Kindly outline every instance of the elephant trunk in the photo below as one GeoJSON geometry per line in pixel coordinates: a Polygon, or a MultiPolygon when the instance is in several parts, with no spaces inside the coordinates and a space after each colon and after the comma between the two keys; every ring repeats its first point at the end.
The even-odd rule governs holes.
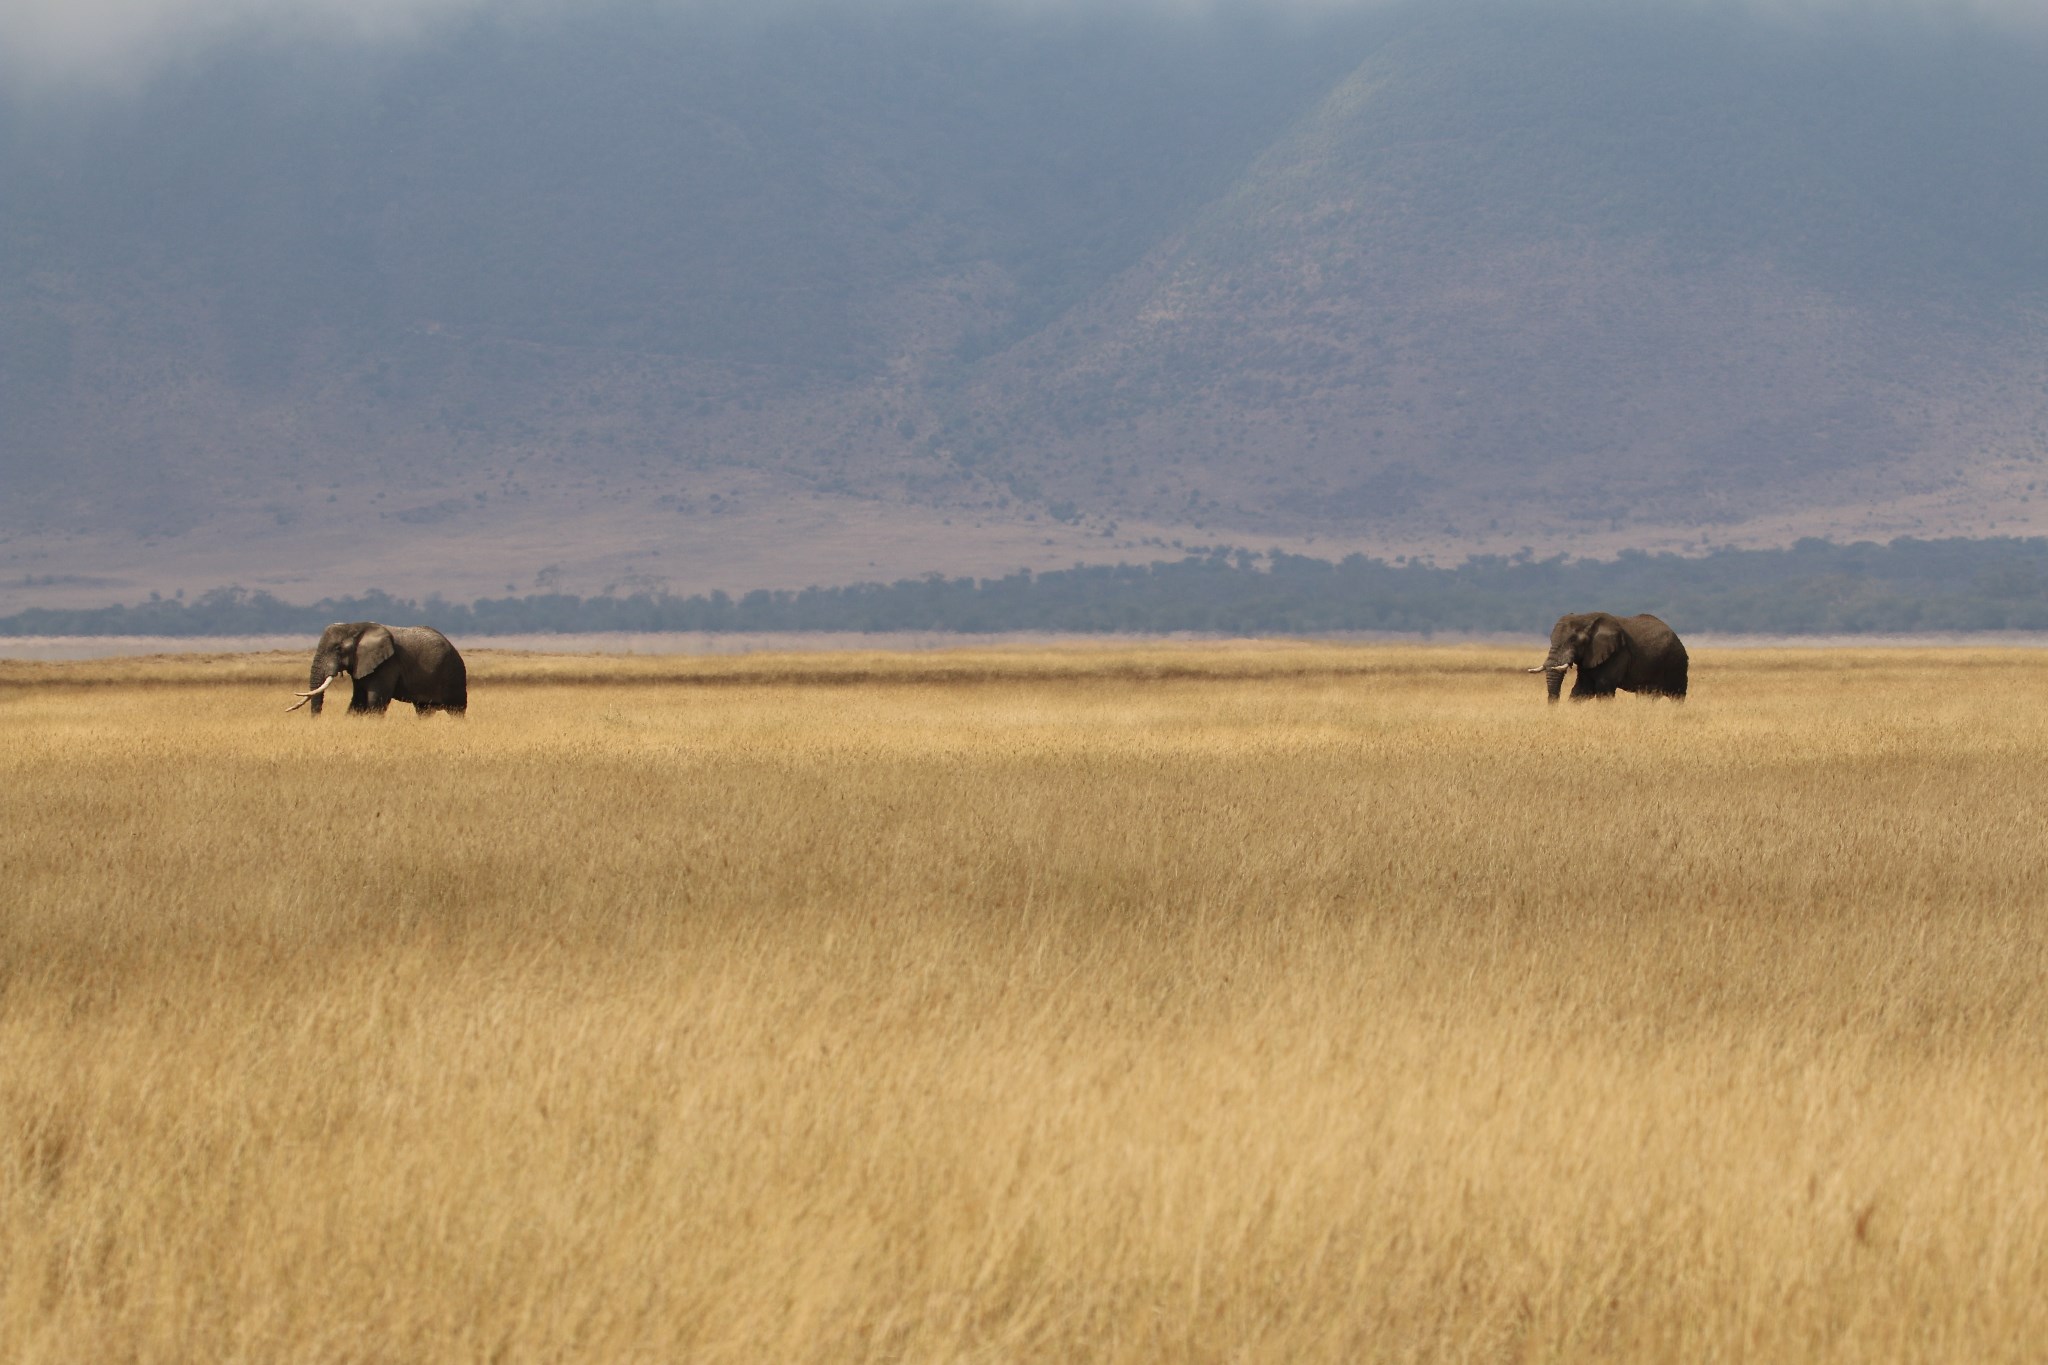
{"type": "Polygon", "coordinates": [[[1526,672],[1533,674],[1541,673],[1546,675],[1548,698],[1551,702],[1556,702],[1559,698],[1564,675],[1571,665],[1569,661],[1562,663],[1547,662],[1542,666],[1527,669],[1526,672]]]}
{"type": "Polygon", "coordinates": [[[1545,674],[1549,702],[1558,702],[1564,676],[1574,662],[1568,650],[1561,650],[1554,645],[1543,665],[1526,671],[1533,673],[1545,674]]]}
{"type": "Polygon", "coordinates": [[[315,684],[314,679],[320,678],[320,669],[316,666],[309,680],[310,691],[295,694],[302,699],[286,709],[288,713],[310,703],[313,715],[320,713],[324,699],[323,694],[341,674],[339,670],[327,674],[325,678],[315,684]]]}

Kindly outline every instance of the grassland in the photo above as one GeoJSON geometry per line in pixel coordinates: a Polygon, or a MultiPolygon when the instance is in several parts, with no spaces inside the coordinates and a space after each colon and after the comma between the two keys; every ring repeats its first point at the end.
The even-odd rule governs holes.
{"type": "Polygon", "coordinates": [[[469,720],[285,716],[297,655],[0,666],[0,1356],[13,1360],[2032,1360],[2048,1335],[2048,661],[2025,651],[1704,652],[1690,702],[1545,707],[1523,651],[1271,645],[722,659],[475,657],[469,720]]]}

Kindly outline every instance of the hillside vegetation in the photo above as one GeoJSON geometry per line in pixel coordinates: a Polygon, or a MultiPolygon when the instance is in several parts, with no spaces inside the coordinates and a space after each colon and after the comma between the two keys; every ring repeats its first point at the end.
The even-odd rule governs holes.
{"type": "Polygon", "coordinates": [[[1684,633],[1811,635],[2048,630],[2048,539],[1998,539],[1841,545],[1805,539],[1788,550],[1723,551],[1704,556],[1625,554],[1612,562],[1487,555],[1451,567],[1350,556],[1336,562],[1274,550],[1264,555],[1213,547],[1175,561],[1090,566],[981,579],[932,575],[886,583],[690,595],[646,591],[589,596],[557,592],[458,601],[404,598],[378,592],[299,604],[230,586],[181,597],[82,609],[30,609],[0,617],[0,636],[245,636],[318,631],[334,620],[429,621],[460,639],[536,632],[1112,632],[1142,634],[1325,635],[1341,632],[1521,632],[1537,641],[1566,610],[1611,607],[1660,613],[1684,633]]]}
{"type": "Polygon", "coordinates": [[[475,656],[468,721],[285,716],[299,655],[0,667],[0,821],[10,906],[0,925],[0,1338],[20,1361],[141,1358],[1246,1359],[2030,1359],[2047,1330],[2046,972],[2048,661],[2026,651],[1699,652],[1691,701],[1546,706],[1512,650],[1252,646],[699,660],[475,656]]]}

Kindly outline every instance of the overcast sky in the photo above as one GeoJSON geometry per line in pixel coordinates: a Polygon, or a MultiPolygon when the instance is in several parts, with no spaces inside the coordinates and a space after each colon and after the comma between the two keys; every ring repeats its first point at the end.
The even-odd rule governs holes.
{"type": "MultiPolygon", "coordinates": [[[[257,31],[318,42],[391,42],[426,34],[451,17],[482,9],[512,13],[589,2],[585,0],[0,0],[0,75],[18,89],[39,84],[121,82],[145,75],[153,65],[202,51],[213,43],[257,31]]],[[[1797,18],[1910,16],[2000,21],[2048,28],[2048,0],[1621,0],[1653,8],[1708,5],[1797,18]]],[[[997,6],[1043,10],[1137,7],[1163,13],[1200,13],[1232,5],[1315,11],[1400,0],[773,0],[785,4],[818,3],[912,6],[997,6]]],[[[703,0],[666,0],[684,6],[703,0]]],[[[1559,0],[1522,0],[1530,4],[1555,3],[1559,0]]]]}
{"type": "Polygon", "coordinates": [[[0,4],[0,52],[17,77],[49,79],[133,75],[153,62],[181,55],[257,28],[302,32],[307,38],[348,41],[379,41],[413,35],[452,12],[479,7],[493,0],[7,0],[0,4]]]}

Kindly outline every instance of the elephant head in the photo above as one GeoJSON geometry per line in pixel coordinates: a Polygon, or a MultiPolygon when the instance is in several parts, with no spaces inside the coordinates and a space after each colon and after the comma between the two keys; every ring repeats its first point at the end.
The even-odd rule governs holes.
{"type": "Polygon", "coordinates": [[[310,701],[313,714],[321,712],[325,690],[345,672],[351,679],[361,679],[391,658],[396,650],[396,643],[388,628],[373,622],[335,623],[326,628],[317,644],[309,674],[309,692],[297,694],[303,699],[288,710],[294,710],[310,701]]]}
{"type": "Polygon", "coordinates": [[[1565,672],[1574,665],[1580,667],[1582,679],[1587,670],[1600,668],[1628,645],[1628,639],[1619,622],[1605,612],[1562,616],[1553,627],[1548,655],[1540,667],[1527,671],[1545,673],[1549,701],[1556,702],[1559,698],[1565,672]]]}

